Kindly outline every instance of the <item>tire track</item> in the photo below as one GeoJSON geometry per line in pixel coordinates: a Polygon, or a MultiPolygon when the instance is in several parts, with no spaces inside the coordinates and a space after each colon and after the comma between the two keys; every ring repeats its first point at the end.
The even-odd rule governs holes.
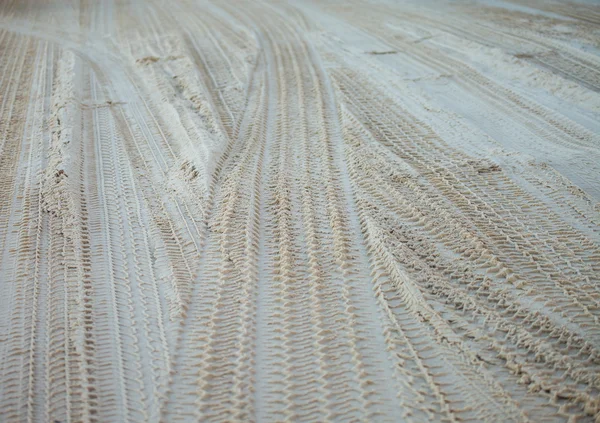
{"type": "Polygon", "coordinates": [[[10,422],[192,421],[596,421],[600,415],[600,232],[596,191],[598,147],[594,31],[595,7],[477,1],[477,8],[438,3],[349,3],[209,1],[75,3],[50,0],[39,2],[3,2],[0,10],[0,420],[10,422]]]}

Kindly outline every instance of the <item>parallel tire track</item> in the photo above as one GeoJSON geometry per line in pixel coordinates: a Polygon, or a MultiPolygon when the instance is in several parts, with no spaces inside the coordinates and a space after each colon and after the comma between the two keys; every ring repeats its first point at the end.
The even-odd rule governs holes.
{"type": "Polygon", "coordinates": [[[4,1],[0,6],[0,422],[213,422],[328,421],[361,422],[600,421],[600,207],[598,203],[599,158],[598,57],[594,36],[600,11],[595,5],[475,1],[475,5],[435,2],[262,2],[194,0],[129,2],[4,1]]]}

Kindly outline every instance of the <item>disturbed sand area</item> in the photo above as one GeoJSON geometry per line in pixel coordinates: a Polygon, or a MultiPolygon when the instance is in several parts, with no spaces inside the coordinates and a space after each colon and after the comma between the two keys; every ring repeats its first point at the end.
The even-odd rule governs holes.
{"type": "Polygon", "coordinates": [[[8,0],[0,2],[0,422],[383,421],[600,422],[600,6],[589,2],[487,0],[479,2],[407,1],[285,2],[8,0]]]}

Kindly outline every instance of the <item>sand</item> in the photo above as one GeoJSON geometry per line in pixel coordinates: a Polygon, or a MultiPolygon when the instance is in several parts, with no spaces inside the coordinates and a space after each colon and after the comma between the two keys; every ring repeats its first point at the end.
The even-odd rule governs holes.
{"type": "Polygon", "coordinates": [[[137,1],[8,0],[0,2],[0,422],[459,422],[600,422],[600,6],[593,1],[570,3],[551,0],[403,1],[137,1]]]}

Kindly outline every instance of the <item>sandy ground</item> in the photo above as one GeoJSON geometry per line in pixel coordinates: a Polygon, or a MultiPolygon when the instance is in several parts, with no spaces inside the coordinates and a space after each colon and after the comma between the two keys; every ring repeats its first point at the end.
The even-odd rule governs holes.
{"type": "Polygon", "coordinates": [[[494,422],[600,422],[600,4],[544,0],[426,1],[267,2],[8,0],[0,2],[0,422],[322,422],[487,421],[494,422]]]}

